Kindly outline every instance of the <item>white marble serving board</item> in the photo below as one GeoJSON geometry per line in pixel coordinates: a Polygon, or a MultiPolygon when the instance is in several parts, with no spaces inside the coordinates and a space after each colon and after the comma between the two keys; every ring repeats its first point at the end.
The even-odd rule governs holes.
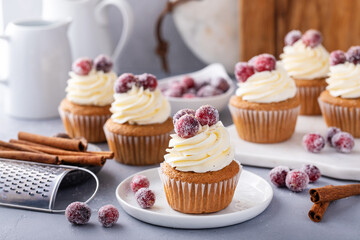
{"type": "Polygon", "coordinates": [[[339,179],[360,181],[360,139],[355,139],[355,146],[352,152],[347,154],[337,152],[328,145],[319,153],[310,153],[305,150],[302,145],[302,139],[304,135],[310,132],[317,132],[321,134],[325,137],[327,127],[321,116],[314,117],[310,116],[299,116],[294,135],[288,140],[282,143],[268,144],[262,144],[247,142],[239,138],[234,125],[228,127],[231,139],[235,147],[236,159],[245,165],[249,165],[272,168],[276,166],[283,165],[290,167],[291,169],[300,167],[306,163],[311,163],[315,165],[319,168],[323,175],[339,179]]]}

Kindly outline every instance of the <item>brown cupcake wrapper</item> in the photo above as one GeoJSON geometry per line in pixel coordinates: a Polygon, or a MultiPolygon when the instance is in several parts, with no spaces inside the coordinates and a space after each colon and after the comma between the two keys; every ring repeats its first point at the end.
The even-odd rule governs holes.
{"type": "Polygon", "coordinates": [[[319,104],[325,121],[328,127],[333,126],[340,128],[343,131],[347,132],[351,134],[356,138],[360,138],[360,108],[352,107],[347,107],[335,105],[322,101],[321,101],[319,97],[319,104]]]}
{"type": "Polygon", "coordinates": [[[239,172],[232,178],[215,183],[193,183],[185,182],[171,178],[165,174],[159,168],[159,173],[164,189],[168,204],[175,210],[184,213],[191,213],[196,214],[216,212],[226,208],[231,202],[233,198],[240,176],[242,170],[240,168],[239,172]]]}
{"type": "Polygon", "coordinates": [[[168,133],[158,135],[150,136],[127,136],[114,133],[110,131],[104,126],[104,130],[105,134],[110,150],[114,152],[114,156],[115,160],[121,163],[131,165],[148,165],[157,164],[163,162],[166,151],[165,151],[168,146],[170,139],[170,135],[172,131],[168,133]]]}
{"type": "Polygon", "coordinates": [[[293,108],[282,110],[272,110],[268,111],[260,110],[252,110],[237,108],[229,104],[230,111],[239,136],[246,141],[258,143],[273,143],[280,142],[284,141],[288,139],[293,135],[295,128],[298,115],[300,110],[300,106],[293,108]]]}
{"type": "Polygon", "coordinates": [[[321,115],[321,111],[320,107],[318,103],[318,97],[320,96],[321,92],[325,90],[326,86],[311,86],[313,87],[307,86],[305,87],[297,86],[297,92],[299,97],[301,109],[300,107],[300,115],[321,115]]]}
{"type": "Polygon", "coordinates": [[[69,136],[73,138],[78,137],[84,137],[89,142],[95,143],[100,142],[105,142],[106,140],[104,132],[103,127],[105,123],[112,115],[77,115],[63,110],[59,108],[58,110],[66,131],[69,136]]]}

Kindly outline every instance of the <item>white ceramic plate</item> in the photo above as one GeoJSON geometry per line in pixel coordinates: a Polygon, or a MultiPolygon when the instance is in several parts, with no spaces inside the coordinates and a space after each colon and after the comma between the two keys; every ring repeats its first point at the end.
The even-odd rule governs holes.
{"type": "Polygon", "coordinates": [[[262,178],[250,172],[243,170],[240,177],[238,185],[235,192],[233,200],[227,208],[218,212],[209,214],[185,214],[175,211],[168,205],[160,178],[158,172],[159,168],[155,168],[137,173],[136,175],[141,174],[147,176],[150,182],[150,189],[154,191],[156,196],[156,201],[154,206],[149,209],[141,209],[137,203],[133,193],[130,188],[130,184],[131,180],[134,175],[130,176],[119,184],[116,190],[116,196],[123,209],[130,215],[142,221],[152,224],[166,227],[191,229],[212,228],[228,226],[246,221],[255,217],[261,213],[267,208],[271,201],[273,196],[273,191],[269,183],[262,178]]]}

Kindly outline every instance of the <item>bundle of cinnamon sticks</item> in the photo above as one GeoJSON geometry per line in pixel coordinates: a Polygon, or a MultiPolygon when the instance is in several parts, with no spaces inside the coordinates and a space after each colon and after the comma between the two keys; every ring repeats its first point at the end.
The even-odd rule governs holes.
{"type": "Polygon", "coordinates": [[[326,210],[331,202],[340,199],[356,195],[360,195],[360,184],[350,184],[348,185],[343,185],[337,186],[329,185],[324,187],[318,188],[310,189],[309,194],[310,192],[310,200],[314,203],[311,209],[308,214],[310,219],[315,222],[319,222],[321,221],[326,210]]]}
{"type": "Polygon", "coordinates": [[[113,152],[101,152],[87,151],[87,141],[83,139],[69,139],[57,137],[49,137],[23,132],[18,132],[18,139],[12,139],[8,142],[0,141],[0,158],[4,158],[18,160],[37,162],[51,164],[69,164],[82,166],[83,165],[89,165],[100,166],[104,165],[107,159],[111,159],[115,156],[113,152]]]}

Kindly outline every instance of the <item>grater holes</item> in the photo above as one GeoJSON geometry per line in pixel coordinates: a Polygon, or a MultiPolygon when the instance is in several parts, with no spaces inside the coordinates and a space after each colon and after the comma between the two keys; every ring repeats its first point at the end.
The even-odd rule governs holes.
{"type": "Polygon", "coordinates": [[[30,187],[30,190],[35,190],[35,188],[34,187],[30,187]]]}
{"type": "Polygon", "coordinates": [[[34,193],[33,192],[29,192],[30,197],[31,196],[34,196],[34,193]]]}
{"type": "Polygon", "coordinates": [[[17,190],[16,192],[17,194],[21,194],[21,192],[17,190]]]}
{"type": "Polygon", "coordinates": [[[7,188],[3,189],[3,192],[9,192],[9,189],[5,189],[7,188]]]}
{"type": "Polygon", "coordinates": [[[28,190],[27,189],[23,189],[23,192],[28,192],[28,190]]]}
{"type": "Polygon", "coordinates": [[[47,198],[48,196],[49,195],[43,194],[42,193],[42,197],[47,198]]]}
{"type": "Polygon", "coordinates": [[[49,190],[47,189],[43,189],[43,192],[49,192],[49,190]]]}
{"type": "Polygon", "coordinates": [[[13,187],[10,187],[10,190],[15,191],[13,190],[17,190],[13,187]]]}

